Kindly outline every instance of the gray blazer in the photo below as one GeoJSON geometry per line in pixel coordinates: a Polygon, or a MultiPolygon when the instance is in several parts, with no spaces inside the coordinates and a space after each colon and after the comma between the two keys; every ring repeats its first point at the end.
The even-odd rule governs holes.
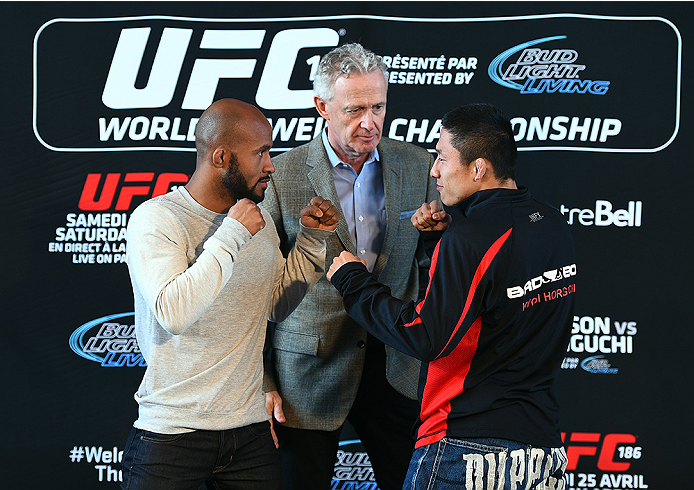
{"type": "MultiPolygon", "coordinates": [[[[265,391],[278,390],[283,399],[283,407],[288,427],[316,430],[335,430],[343,424],[355,398],[362,372],[365,354],[366,331],[347,316],[340,296],[324,275],[308,293],[294,312],[283,322],[270,325],[267,344],[271,347],[265,384],[265,391]]],[[[374,273],[380,282],[390,287],[395,297],[417,300],[420,286],[420,274],[425,273],[429,263],[416,230],[409,218],[422,204],[439,198],[435,181],[429,173],[434,158],[428,151],[410,144],[383,138],[378,146],[383,172],[387,226],[383,246],[374,268],[374,273]]],[[[285,254],[293,246],[299,227],[299,214],[313,196],[319,195],[332,201],[343,215],[333,180],[329,161],[320,136],[310,142],[272,159],[276,169],[261,205],[273,216],[285,254]]],[[[415,400],[420,365],[418,361],[387,346],[387,377],[393,388],[415,400]]],[[[346,222],[341,220],[334,234],[327,241],[326,269],[344,249],[356,255],[346,222]]]]}

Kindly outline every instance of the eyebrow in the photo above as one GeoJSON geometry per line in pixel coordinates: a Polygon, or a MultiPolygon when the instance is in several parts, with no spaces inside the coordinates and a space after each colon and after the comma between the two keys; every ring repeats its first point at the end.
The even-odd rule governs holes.
{"type": "Polygon", "coordinates": [[[367,107],[384,106],[386,105],[386,101],[382,101],[384,102],[378,102],[371,104],[361,104],[347,105],[343,108],[346,110],[363,109],[367,107]]]}

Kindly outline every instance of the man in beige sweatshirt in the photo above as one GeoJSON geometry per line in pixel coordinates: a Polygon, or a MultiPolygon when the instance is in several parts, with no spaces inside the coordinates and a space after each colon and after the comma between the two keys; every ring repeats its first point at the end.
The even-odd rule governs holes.
{"type": "Polygon", "coordinates": [[[141,204],[129,219],[127,261],[134,291],[136,336],[148,366],[135,398],[140,408],[123,455],[123,489],[198,489],[202,483],[213,480],[215,489],[242,486],[248,489],[279,488],[278,459],[262,385],[263,367],[262,354],[268,318],[279,321],[288,315],[325,270],[325,241],[339,222],[339,213],[331,202],[315,196],[301,214],[301,236],[286,260],[279,249],[279,237],[267,212],[258,207],[274,168],[268,153],[272,145],[272,126],[256,107],[231,98],[214,102],[200,117],[196,131],[197,168],[186,186],[141,204]]]}

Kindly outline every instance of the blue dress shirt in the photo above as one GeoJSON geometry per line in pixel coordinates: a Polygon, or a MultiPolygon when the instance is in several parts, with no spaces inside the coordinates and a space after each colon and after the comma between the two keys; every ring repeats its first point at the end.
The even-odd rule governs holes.
{"type": "Polygon", "coordinates": [[[366,261],[368,270],[372,271],[382,247],[386,228],[385,200],[382,170],[382,165],[379,159],[378,150],[374,149],[368,156],[358,176],[355,171],[349,164],[342,162],[330,145],[326,129],[322,133],[322,140],[332,167],[333,179],[344,216],[358,257],[366,261]]]}

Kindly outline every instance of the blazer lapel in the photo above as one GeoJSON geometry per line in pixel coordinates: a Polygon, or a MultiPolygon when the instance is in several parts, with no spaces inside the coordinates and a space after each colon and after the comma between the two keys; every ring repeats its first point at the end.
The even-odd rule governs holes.
{"type": "MultiPolygon", "coordinates": [[[[320,136],[312,141],[309,145],[306,163],[310,168],[307,175],[308,179],[317,195],[321,196],[325,199],[329,199],[337,208],[341,216],[344,216],[334,183],[331,165],[328,159],[320,136]]],[[[356,255],[356,249],[352,241],[348,226],[345,220],[341,219],[336,229],[336,233],[344,248],[351,253],[356,255]]]]}
{"type": "Polygon", "coordinates": [[[384,184],[384,190],[386,214],[387,226],[381,252],[374,268],[374,272],[377,273],[387,265],[387,259],[398,242],[397,231],[399,227],[401,204],[402,180],[401,169],[397,162],[393,162],[389,157],[388,152],[379,145],[378,149],[381,160],[384,184]]]}

